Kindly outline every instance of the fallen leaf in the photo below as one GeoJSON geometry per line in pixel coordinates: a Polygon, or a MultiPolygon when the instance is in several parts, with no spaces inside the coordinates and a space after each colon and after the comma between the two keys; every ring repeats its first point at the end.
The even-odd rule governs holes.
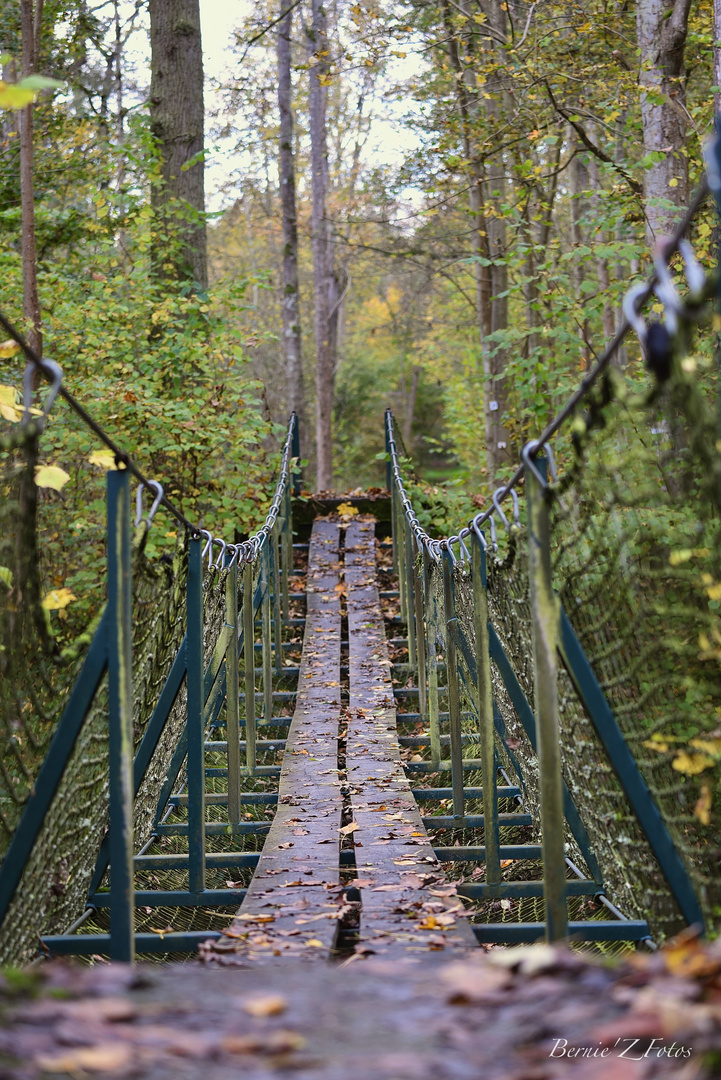
{"type": "Polygon", "coordinates": [[[2,342],[0,342],[0,359],[5,359],[11,357],[20,351],[20,347],[14,340],[10,339],[2,342]]]}
{"type": "Polygon", "coordinates": [[[270,994],[242,1000],[240,1004],[243,1010],[250,1015],[257,1017],[267,1017],[281,1014],[287,1009],[287,1000],[283,995],[275,994],[270,994]]]}
{"type": "Polygon", "coordinates": [[[339,833],[342,835],[348,835],[358,830],[359,826],[357,822],[353,822],[339,829],[339,833]]]}
{"type": "Polygon", "coordinates": [[[313,947],[322,948],[324,947],[323,942],[316,938],[313,938],[306,941],[305,944],[306,947],[313,947]]]}
{"type": "Polygon", "coordinates": [[[40,1071],[54,1073],[76,1073],[82,1070],[93,1072],[114,1072],[127,1067],[131,1061],[132,1047],[118,1043],[81,1048],[57,1055],[42,1054],[36,1057],[35,1062],[40,1071]]]}
{"type": "Polygon", "coordinates": [[[285,1030],[277,1030],[261,1034],[249,1035],[228,1035],[221,1042],[222,1049],[227,1053],[239,1055],[247,1055],[263,1053],[272,1054],[282,1054],[301,1049],[306,1045],[306,1039],[297,1032],[285,1030]]]}

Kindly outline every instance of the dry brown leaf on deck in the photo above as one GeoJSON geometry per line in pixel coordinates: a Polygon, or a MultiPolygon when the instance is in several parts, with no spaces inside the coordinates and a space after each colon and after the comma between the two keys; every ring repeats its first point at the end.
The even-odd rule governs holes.
{"type": "Polygon", "coordinates": [[[241,1000],[240,1004],[243,1011],[255,1017],[265,1017],[282,1014],[286,1009],[288,1004],[287,1000],[283,995],[275,994],[270,994],[241,1000]]]}

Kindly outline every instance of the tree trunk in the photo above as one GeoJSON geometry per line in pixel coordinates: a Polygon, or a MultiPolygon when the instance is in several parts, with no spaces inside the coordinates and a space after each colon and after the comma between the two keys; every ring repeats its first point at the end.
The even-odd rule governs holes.
{"type": "Polygon", "coordinates": [[[685,77],[684,56],[690,0],[675,0],[670,10],[668,0],[637,0],[637,36],[640,54],[641,111],[645,154],[653,152],[662,156],[644,172],[644,184],[647,240],[650,244],[671,232],[682,210],[688,203],[689,193],[688,162],[685,148],[687,125],[685,107],[685,77]]]}
{"type": "Polygon", "coordinates": [[[306,444],[306,426],[301,341],[298,275],[298,245],[294,158],[293,151],[293,129],[291,77],[291,51],[292,9],[288,8],[286,0],[280,0],[282,9],[287,8],[287,13],[279,24],[277,44],[278,79],[278,102],[280,121],[279,176],[283,223],[283,341],[288,407],[298,414],[302,446],[306,444]]]}
{"type": "Polygon", "coordinates": [[[156,245],[153,258],[156,273],[161,280],[192,280],[201,291],[207,288],[207,247],[205,217],[203,148],[204,142],[203,69],[199,8],[199,0],[150,0],[151,48],[151,73],[150,106],[151,130],[156,139],[160,158],[160,183],[152,185],[151,203],[158,216],[162,236],[156,245]]]}
{"type": "Polygon", "coordinates": [[[316,369],[316,484],[318,491],[332,488],[332,436],[333,364],[330,335],[330,299],[331,255],[326,207],[327,177],[326,102],[327,93],[325,83],[328,71],[326,14],[321,0],[312,0],[312,22],[308,34],[310,59],[309,78],[309,102],[311,149],[312,199],[312,242],[314,277],[316,369]]]}
{"type": "MultiPolygon", "coordinates": [[[[573,273],[573,288],[582,310],[586,307],[583,288],[586,275],[585,259],[578,253],[578,249],[584,245],[583,226],[588,210],[587,198],[590,185],[588,164],[585,155],[579,154],[578,137],[573,129],[569,128],[569,145],[574,156],[570,167],[571,205],[571,237],[574,250],[573,273]]],[[[579,347],[584,368],[588,367],[590,360],[590,353],[587,342],[587,321],[583,317],[578,326],[579,347]]]]}
{"type": "MultiPolygon", "coordinates": [[[[20,165],[22,238],[21,245],[23,280],[23,313],[28,326],[28,342],[39,356],[42,352],[41,318],[37,280],[36,245],[34,203],[33,128],[33,105],[29,104],[22,111],[20,117],[20,165]]],[[[22,78],[28,77],[34,73],[42,15],[42,0],[21,0],[22,60],[22,78]]],[[[33,380],[36,389],[39,384],[40,374],[36,372],[33,380]]]]}
{"type": "Polygon", "coordinates": [[[713,54],[713,85],[719,88],[714,95],[714,110],[716,118],[721,118],[721,0],[714,0],[713,41],[714,41],[713,54]]]}

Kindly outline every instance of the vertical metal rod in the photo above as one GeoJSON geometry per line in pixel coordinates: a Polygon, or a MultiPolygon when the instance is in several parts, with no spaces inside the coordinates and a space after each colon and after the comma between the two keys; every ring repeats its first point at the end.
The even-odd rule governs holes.
{"type": "Polygon", "coordinates": [[[126,470],[114,470],[107,473],[108,583],[108,656],[110,843],[111,873],[111,958],[117,961],[133,962],[135,953],[134,919],[133,832],[133,698],[132,667],[132,608],[129,474],[126,470]]]}
{"type": "MultiPolygon", "coordinates": [[[[397,534],[397,559],[398,565],[397,569],[399,586],[400,612],[400,618],[403,623],[408,623],[406,576],[405,538],[406,532],[406,521],[404,512],[398,499],[396,506],[396,513],[398,525],[397,534]]],[[[410,654],[410,636],[409,638],[409,656],[410,654]]]]}
{"type": "Polygon", "coordinates": [[[452,634],[452,627],[456,620],[455,609],[455,593],[453,577],[453,565],[451,553],[447,549],[443,553],[443,573],[446,637],[445,646],[449,708],[450,753],[453,802],[453,814],[457,821],[456,827],[461,827],[464,815],[464,803],[460,703],[460,699],[456,647],[452,634]]]}
{"type": "Polygon", "coordinates": [[[245,704],[246,764],[252,775],[256,766],[256,728],[255,705],[254,644],[253,576],[253,562],[245,564],[243,579],[244,665],[245,679],[245,704]]]}
{"type": "Polygon", "coordinates": [[[226,625],[232,627],[232,632],[226,653],[226,723],[228,786],[228,819],[231,824],[238,824],[240,820],[240,737],[239,712],[239,670],[238,584],[237,561],[234,561],[228,572],[226,583],[225,603],[226,607],[226,625]]]}
{"type": "Polygon", "coordinates": [[[398,530],[397,509],[398,497],[395,482],[391,486],[391,519],[392,541],[392,565],[394,574],[398,575],[398,530]]]}
{"type": "MultiPolygon", "coordinates": [[[[537,741],[540,772],[540,798],[545,905],[546,909],[546,939],[553,942],[567,937],[566,870],[564,851],[564,823],[556,665],[559,636],[559,605],[552,588],[549,512],[544,483],[540,482],[533,468],[526,467],[525,474],[528,508],[529,573],[533,634],[534,687],[537,741]]],[[[536,469],[545,479],[546,459],[540,455],[535,458],[536,469]]]]}
{"type": "Polygon", "coordinates": [[[392,486],[392,472],[391,459],[390,436],[389,428],[390,412],[388,409],[385,415],[385,440],[386,462],[386,488],[391,494],[392,486]]]}
{"type": "Polygon", "coordinates": [[[295,458],[298,471],[293,471],[292,476],[292,491],[295,496],[300,496],[301,490],[301,474],[299,466],[300,460],[300,442],[299,423],[297,414],[293,414],[293,429],[291,439],[291,458],[295,458]]]}
{"type": "Polygon", "coordinates": [[[282,574],[282,617],[285,621],[289,616],[289,578],[293,573],[292,546],[291,502],[289,485],[284,494],[284,520],[281,534],[282,574]]]}
{"type": "Polygon", "coordinates": [[[273,678],[271,644],[271,614],[270,591],[270,562],[269,537],[263,548],[261,556],[261,581],[263,588],[261,630],[262,654],[263,684],[264,710],[263,714],[265,722],[269,722],[272,716],[272,682],[273,678]]]}
{"type": "Polygon", "coordinates": [[[281,592],[281,586],[279,566],[279,544],[277,523],[276,523],[269,538],[269,560],[272,559],[273,603],[274,629],[274,646],[275,666],[277,674],[281,674],[283,665],[282,654],[282,637],[281,592]]]}
{"type": "Polygon", "coordinates": [[[419,713],[422,724],[426,722],[427,716],[427,686],[426,663],[426,640],[424,602],[422,582],[422,571],[419,567],[417,560],[420,553],[416,554],[414,537],[414,553],[415,557],[413,561],[413,584],[415,619],[419,698],[419,713]]]}
{"type": "Polygon", "coordinates": [[[437,766],[441,755],[438,682],[437,637],[437,607],[432,577],[432,560],[424,548],[423,558],[424,562],[423,587],[424,591],[424,603],[427,621],[428,697],[428,705],[431,759],[432,763],[437,766]]]}
{"type": "Polygon", "coordinates": [[[416,665],[417,661],[417,652],[416,641],[417,631],[415,614],[414,587],[415,570],[414,563],[414,540],[411,528],[406,521],[405,536],[405,583],[406,593],[405,606],[407,619],[408,637],[408,650],[409,664],[412,670],[416,665]]]}
{"type": "Polygon", "coordinates": [[[202,580],[203,576],[201,539],[190,539],[189,546],[187,597],[187,741],[189,890],[197,895],[205,889],[205,778],[203,705],[204,643],[202,580]]]}
{"type": "Polygon", "coordinates": [[[497,884],[501,881],[499,843],[499,838],[493,707],[493,693],[489,644],[486,552],[482,541],[474,530],[471,535],[472,547],[472,568],[474,611],[474,629],[477,669],[477,702],[481,739],[481,755],[483,784],[484,840],[486,855],[486,881],[489,887],[497,884]]]}

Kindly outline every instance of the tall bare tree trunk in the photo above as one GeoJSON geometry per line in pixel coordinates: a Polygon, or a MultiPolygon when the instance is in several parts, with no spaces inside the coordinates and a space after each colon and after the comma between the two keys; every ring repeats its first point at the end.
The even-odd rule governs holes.
{"type": "MultiPolygon", "coordinates": [[[[20,156],[23,296],[23,313],[28,325],[28,341],[39,356],[42,352],[41,317],[38,292],[34,203],[33,122],[33,105],[29,104],[22,110],[20,118],[20,156]]],[[[39,46],[43,4],[41,0],[21,0],[22,62],[22,78],[27,77],[34,73],[37,54],[39,46]]],[[[39,373],[36,373],[36,387],[39,383],[39,373]]]]}
{"type": "Polygon", "coordinates": [[[204,138],[203,72],[199,0],[149,0],[151,35],[151,77],[150,100],[151,131],[156,138],[161,160],[161,183],[153,186],[151,202],[160,220],[167,222],[168,234],[157,246],[154,256],[156,272],[161,279],[192,280],[203,291],[207,286],[207,246],[205,217],[203,148],[204,138]]]}
{"type": "Polygon", "coordinates": [[[637,37],[640,53],[641,108],[644,148],[647,154],[653,152],[663,155],[644,173],[644,186],[647,240],[649,244],[672,231],[681,209],[687,206],[689,195],[688,162],[685,147],[687,124],[685,109],[685,76],[684,53],[691,0],[675,0],[669,11],[669,0],[637,0],[637,37]]]}
{"type": "Polygon", "coordinates": [[[310,84],[309,97],[312,191],[312,241],[314,278],[316,369],[316,485],[318,490],[331,489],[333,479],[332,452],[333,359],[331,353],[330,326],[330,244],[326,205],[327,183],[326,89],[325,82],[329,68],[326,58],[328,46],[326,14],[321,0],[312,0],[312,22],[308,32],[310,60],[309,76],[310,84]]]}
{"type": "Polygon", "coordinates": [[[278,101],[280,122],[279,176],[283,223],[283,345],[289,410],[298,413],[302,446],[306,445],[306,426],[299,301],[298,268],[298,245],[293,134],[291,71],[291,51],[292,9],[288,7],[288,0],[281,0],[281,10],[287,9],[286,16],[280,20],[277,43],[278,85],[278,101]]]}

